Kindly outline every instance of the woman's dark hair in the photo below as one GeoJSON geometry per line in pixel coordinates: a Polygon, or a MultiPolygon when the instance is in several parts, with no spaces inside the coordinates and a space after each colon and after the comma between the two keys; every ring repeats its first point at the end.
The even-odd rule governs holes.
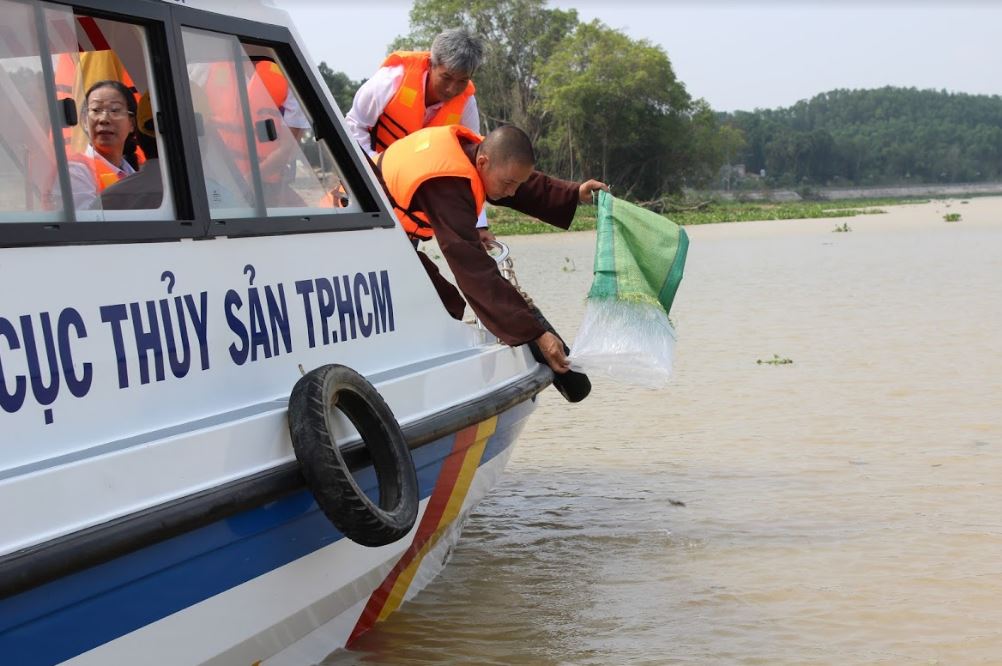
{"type": "MultiPolygon", "coordinates": [[[[86,116],[90,96],[95,90],[106,87],[112,88],[119,92],[125,100],[127,108],[135,123],[137,111],[137,102],[134,94],[130,89],[118,80],[103,80],[95,82],[87,91],[84,98],[82,115],[86,116]]],[[[134,130],[127,135],[123,150],[123,156],[133,169],[139,170],[139,163],[137,153],[137,140],[134,130]]]]}

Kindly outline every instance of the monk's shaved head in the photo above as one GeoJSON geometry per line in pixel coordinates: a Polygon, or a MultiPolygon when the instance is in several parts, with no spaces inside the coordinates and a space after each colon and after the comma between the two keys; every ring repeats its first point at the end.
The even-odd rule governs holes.
{"type": "Polygon", "coordinates": [[[512,125],[505,125],[495,129],[486,136],[480,148],[480,152],[497,164],[507,164],[512,163],[530,167],[535,166],[535,154],[529,138],[524,131],[512,125]]]}

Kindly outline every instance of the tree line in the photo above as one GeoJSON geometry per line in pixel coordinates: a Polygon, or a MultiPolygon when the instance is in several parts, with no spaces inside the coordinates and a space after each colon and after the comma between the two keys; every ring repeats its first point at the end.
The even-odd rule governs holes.
{"type": "MultiPolygon", "coordinates": [[[[748,173],[767,175],[756,185],[782,186],[995,180],[1002,176],[1002,98],[896,88],[865,91],[836,90],[783,109],[728,113],[716,113],[704,99],[693,99],[675,73],[665,50],[645,40],[636,40],[598,21],[580,22],[576,11],[547,8],[546,0],[415,0],[410,13],[410,33],[397,38],[387,49],[428,49],[435,34],[460,25],[484,38],[486,59],[474,77],[483,132],[508,122],[525,129],[537,148],[539,168],[568,179],[599,178],[611,184],[619,195],[642,201],[659,199],[687,188],[717,188],[724,165],[744,164],[748,173]]],[[[342,111],[346,112],[360,83],[320,63],[320,70],[342,111]]]]}
{"type": "MultiPolygon", "coordinates": [[[[428,49],[434,36],[444,29],[463,25],[484,39],[486,59],[474,78],[484,132],[507,122],[523,128],[535,143],[540,169],[568,179],[599,178],[611,184],[617,193],[637,199],[653,199],[689,186],[713,182],[730,148],[724,142],[741,140],[734,129],[722,126],[706,101],[693,99],[679,80],[664,49],[647,41],[632,39],[598,21],[580,22],[576,11],[547,8],[546,0],[416,0],[410,13],[410,33],[397,38],[387,49],[428,49]]],[[[321,62],[320,68],[343,112],[350,108],[351,98],[361,81],[355,82],[321,62]]]]}
{"type": "Polygon", "coordinates": [[[747,169],[757,173],[764,169],[770,183],[784,185],[841,183],[859,185],[916,183],[998,181],[1002,175],[1002,97],[910,88],[888,87],[871,90],[833,90],[786,108],[719,115],[720,122],[740,130],[747,143],[740,156],[747,169]]]}

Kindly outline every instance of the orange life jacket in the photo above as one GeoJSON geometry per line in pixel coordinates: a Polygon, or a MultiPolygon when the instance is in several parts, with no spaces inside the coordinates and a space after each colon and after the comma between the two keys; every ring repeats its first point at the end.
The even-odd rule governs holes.
{"type": "Polygon", "coordinates": [[[273,102],[280,112],[284,112],[284,107],[289,91],[289,85],[279,65],[271,59],[254,59],[255,74],[273,102]]]}
{"type": "MultiPolygon", "coordinates": [[[[244,115],[239,100],[238,81],[244,81],[237,73],[237,67],[231,61],[210,63],[204,86],[213,128],[222,141],[244,182],[251,183],[251,170],[244,115]]],[[[288,84],[277,65],[270,61],[259,61],[255,66],[246,87],[253,123],[271,117],[279,132],[278,139],[270,141],[254,135],[258,161],[262,162],[280,147],[283,141],[291,141],[282,132],[281,106],[288,92],[288,84]]],[[[281,183],[281,171],[261,172],[262,180],[266,183],[281,183]]]]}
{"type": "Polygon", "coordinates": [[[396,142],[380,155],[378,163],[395,213],[408,236],[413,239],[426,240],[432,238],[434,233],[424,212],[411,209],[412,198],[419,187],[427,180],[439,177],[460,177],[469,178],[478,216],[483,209],[486,198],[484,186],[476,168],[464,151],[460,139],[481,143],[484,138],[464,126],[452,125],[443,127],[432,127],[419,130],[396,142]]]}
{"type": "Polygon", "coordinates": [[[399,89],[387,105],[370,132],[372,150],[381,152],[394,142],[424,127],[441,126],[459,124],[467,99],[476,93],[472,80],[462,93],[444,103],[435,115],[426,125],[424,121],[426,110],[424,99],[426,73],[430,70],[430,52],[398,51],[389,55],[381,66],[388,67],[403,65],[404,75],[399,89]]]}
{"type": "Polygon", "coordinates": [[[121,180],[124,176],[116,169],[111,166],[103,159],[89,157],[83,154],[78,153],[68,157],[69,161],[81,164],[88,168],[89,172],[93,175],[96,189],[99,194],[107,187],[121,180]]]}

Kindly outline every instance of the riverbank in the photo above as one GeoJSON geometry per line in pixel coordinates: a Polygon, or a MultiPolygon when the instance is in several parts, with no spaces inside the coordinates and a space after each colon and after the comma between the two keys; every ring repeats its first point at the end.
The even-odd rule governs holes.
{"type": "MultiPolygon", "coordinates": [[[[682,210],[665,213],[665,217],[683,226],[729,222],[833,218],[842,218],[885,213],[889,207],[932,203],[939,207],[956,207],[962,216],[962,206],[967,205],[968,199],[875,198],[871,199],[850,199],[810,202],[803,201],[789,202],[751,202],[717,201],[707,203],[694,210],[682,210]]],[[[494,207],[488,213],[491,228],[497,236],[526,235],[556,232],[560,230],[510,209],[494,207]]],[[[592,206],[580,206],[570,230],[577,231],[595,230],[596,222],[596,207],[592,206]]]]}
{"type": "Polygon", "coordinates": [[[928,184],[885,186],[845,187],[818,187],[800,191],[775,189],[771,190],[755,191],[728,192],[714,191],[713,195],[725,200],[746,199],[768,201],[799,201],[803,199],[802,194],[808,194],[807,199],[852,200],[882,198],[904,199],[929,198],[962,198],[976,196],[995,196],[1002,195],[1002,183],[994,182],[980,183],[928,184]]]}

